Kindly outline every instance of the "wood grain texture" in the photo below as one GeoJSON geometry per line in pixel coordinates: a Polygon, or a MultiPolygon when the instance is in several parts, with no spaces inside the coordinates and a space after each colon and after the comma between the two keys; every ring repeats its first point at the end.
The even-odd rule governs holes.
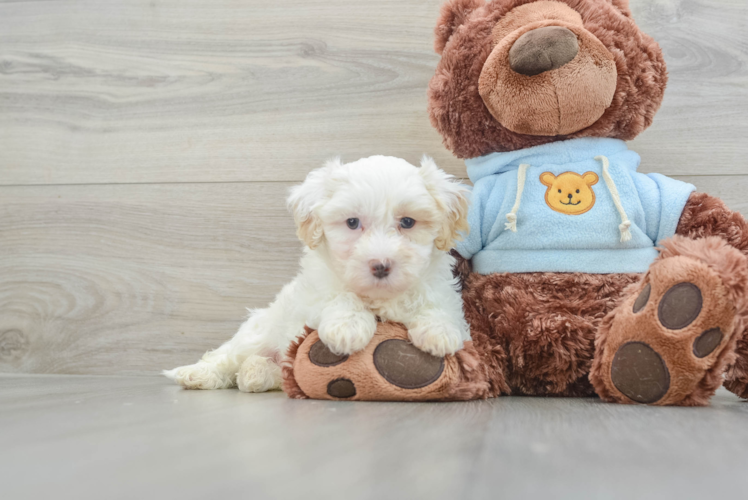
{"type": "Polygon", "coordinates": [[[0,376],[0,475],[3,497],[12,500],[191,499],[224,498],[332,500],[429,499],[434,500],[533,499],[701,499],[744,498],[743,478],[748,452],[748,434],[745,430],[748,405],[721,389],[708,408],[660,408],[607,404],[595,399],[507,397],[463,403],[379,403],[288,400],[282,393],[246,394],[235,391],[183,391],[164,379],[144,377],[0,376]]]}
{"type": "Polygon", "coordinates": [[[8,372],[113,374],[156,373],[159,369],[196,360],[205,351],[230,338],[246,315],[246,307],[264,307],[295,273],[302,248],[284,202],[287,185],[280,183],[242,183],[234,184],[122,185],[96,186],[0,187],[0,330],[0,371],[8,372]]]}
{"type": "Polygon", "coordinates": [[[657,171],[669,175],[748,174],[748,94],[748,2],[740,0],[631,0],[630,4],[637,24],[661,45],[669,72],[669,81],[662,106],[652,126],[631,143],[631,147],[647,157],[646,171],[657,171]]]}
{"type": "Polygon", "coordinates": [[[0,3],[0,182],[4,184],[297,180],[331,156],[340,155],[349,160],[378,153],[399,156],[415,161],[426,151],[455,168],[461,167],[440,145],[440,139],[429,125],[426,113],[426,86],[438,59],[432,48],[432,31],[441,0],[403,2],[396,0],[369,2],[342,0],[220,1],[178,0],[151,2],[128,0],[115,5],[84,1],[0,3]]]}
{"type": "MultiPolygon", "coordinates": [[[[228,339],[236,330],[249,308],[264,307],[295,274],[302,244],[296,239],[292,219],[285,209],[284,198],[290,184],[280,183],[210,183],[202,184],[0,187],[0,372],[99,374],[153,374],[164,368],[196,361],[202,353],[228,339]]],[[[682,177],[702,190],[722,196],[732,208],[748,214],[748,202],[743,193],[748,177],[682,177]]]]}
{"type": "MultiPolygon", "coordinates": [[[[414,161],[426,151],[453,174],[465,170],[441,145],[440,138],[428,123],[425,92],[438,58],[432,49],[434,23],[442,0],[377,1],[345,0],[212,1],[190,0],[97,2],[89,0],[41,1],[0,2],[0,185],[36,184],[298,180],[328,157],[340,154],[349,160],[372,154],[390,154],[414,161]]],[[[652,160],[644,169],[673,175],[742,174],[748,171],[748,55],[748,3],[741,0],[631,0],[631,5],[639,25],[661,43],[670,69],[670,87],[654,126],[633,143],[636,150],[652,160]]]]}

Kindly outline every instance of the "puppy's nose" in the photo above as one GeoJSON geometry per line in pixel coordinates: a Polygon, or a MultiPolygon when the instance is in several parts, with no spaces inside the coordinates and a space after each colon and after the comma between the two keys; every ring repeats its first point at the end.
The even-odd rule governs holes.
{"type": "Polygon", "coordinates": [[[369,263],[371,274],[377,278],[380,279],[387,277],[390,272],[390,263],[387,261],[371,260],[369,263]]]}
{"type": "Polygon", "coordinates": [[[533,76],[544,72],[562,67],[574,59],[579,51],[577,36],[569,29],[559,26],[546,26],[529,31],[518,38],[509,51],[509,61],[511,69],[516,72],[528,76],[533,76]]]}

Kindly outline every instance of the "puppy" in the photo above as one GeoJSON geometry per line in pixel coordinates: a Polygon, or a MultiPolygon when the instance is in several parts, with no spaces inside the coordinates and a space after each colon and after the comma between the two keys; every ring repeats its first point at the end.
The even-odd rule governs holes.
{"type": "Polygon", "coordinates": [[[207,352],[198,363],[166,371],[165,375],[184,387],[192,389],[218,389],[236,386],[244,392],[262,392],[279,388],[281,384],[280,363],[290,343],[303,333],[305,325],[317,330],[323,343],[336,354],[349,354],[362,349],[371,341],[377,327],[377,318],[402,323],[408,328],[410,339],[416,347],[437,357],[457,352],[470,337],[462,308],[462,301],[452,274],[454,259],[447,253],[460,233],[467,230],[468,189],[438,168],[430,158],[424,157],[419,168],[395,157],[374,156],[346,164],[334,160],[309,174],[303,184],[293,187],[287,202],[296,222],[298,236],[305,244],[300,274],[284,287],[269,307],[253,311],[233,338],[215,350],[207,352]]]}

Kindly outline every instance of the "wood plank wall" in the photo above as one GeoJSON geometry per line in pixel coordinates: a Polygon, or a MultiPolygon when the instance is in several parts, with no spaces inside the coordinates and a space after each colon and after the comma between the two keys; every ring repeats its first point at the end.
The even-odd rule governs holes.
{"type": "MultiPolygon", "coordinates": [[[[447,152],[427,119],[425,90],[439,57],[432,51],[432,30],[442,0],[278,0],[273,2],[249,0],[120,0],[116,3],[81,0],[19,0],[0,3],[0,372],[88,374],[153,374],[164,368],[189,362],[232,335],[249,308],[264,306],[294,273],[301,250],[283,203],[287,188],[332,155],[351,160],[372,154],[399,155],[414,163],[425,151],[447,170],[464,177],[464,166],[447,152]]],[[[662,44],[672,77],[666,98],[654,125],[631,145],[643,156],[642,172],[658,171],[693,183],[701,190],[723,197],[732,208],[748,214],[748,3],[744,0],[631,0],[637,23],[662,44]]]]}

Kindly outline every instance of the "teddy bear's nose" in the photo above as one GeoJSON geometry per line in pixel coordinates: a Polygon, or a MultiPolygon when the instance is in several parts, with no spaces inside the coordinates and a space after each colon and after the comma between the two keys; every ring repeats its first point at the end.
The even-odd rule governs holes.
{"type": "Polygon", "coordinates": [[[529,31],[518,38],[509,51],[509,62],[512,70],[523,75],[532,76],[561,67],[568,63],[575,58],[579,50],[577,36],[567,28],[559,26],[546,26],[529,31]]]}
{"type": "Polygon", "coordinates": [[[570,200],[572,199],[573,195],[570,193],[567,195],[570,200]]]}

